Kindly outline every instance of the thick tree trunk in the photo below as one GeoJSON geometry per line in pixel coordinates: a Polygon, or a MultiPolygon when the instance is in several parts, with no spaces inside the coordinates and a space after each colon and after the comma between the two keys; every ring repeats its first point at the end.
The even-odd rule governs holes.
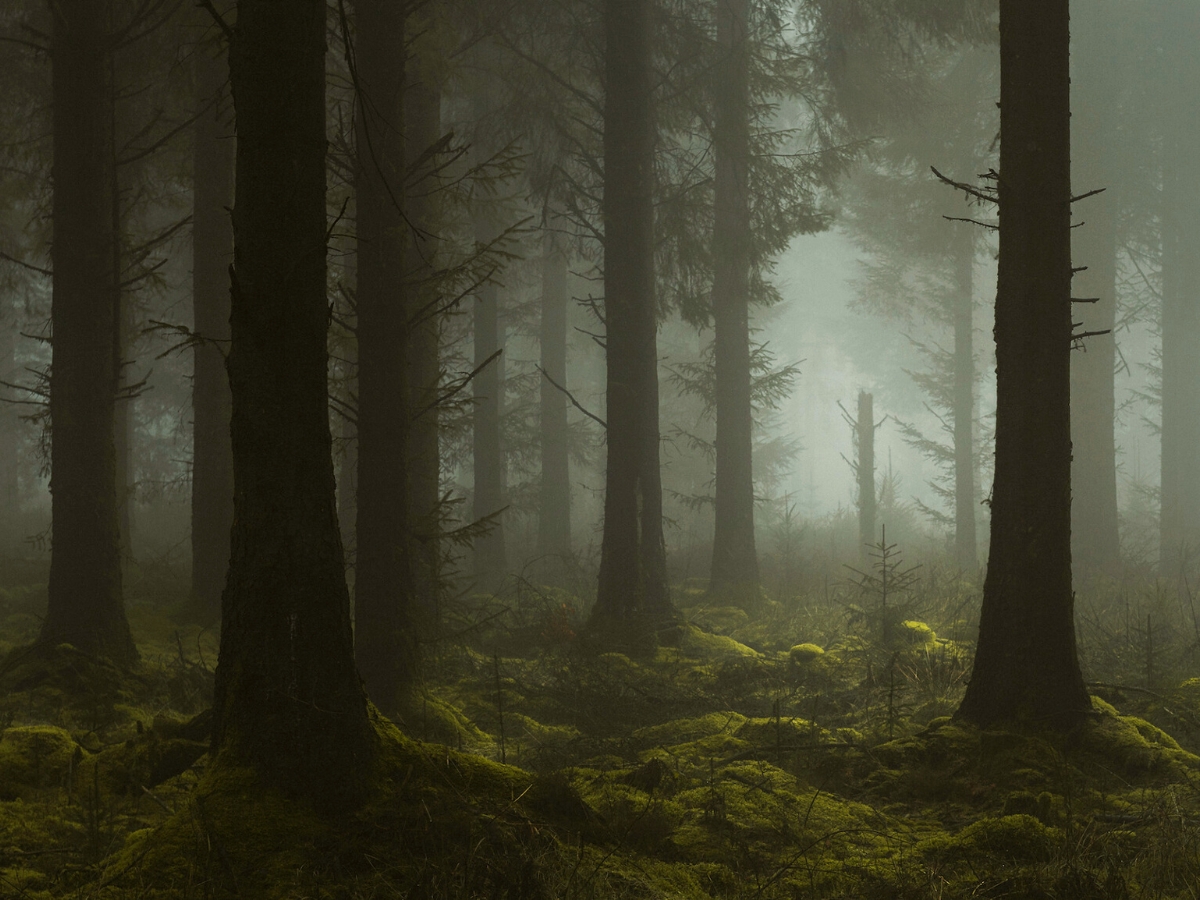
{"type": "Polygon", "coordinates": [[[1001,83],[1000,250],[995,329],[997,364],[996,468],[991,511],[991,543],[974,671],[958,715],[981,724],[1017,720],[1052,728],[1068,727],[1090,709],[1076,654],[1070,550],[1070,358],[1071,334],[1069,18],[1067,0],[1001,0],[1001,83]]]}
{"type": "MultiPolygon", "coordinates": [[[[500,511],[504,505],[505,462],[501,440],[501,418],[503,405],[504,357],[502,353],[476,375],[473,381],[473,460],[474,478],[473,517],[477,520],[500,511]]],[[[474,347],[474,366],[479,367],[503,346],[502,328],[499,318],[499,292],[497,286],[491,283],[480,285],[473,309],[474,347]]],[[[506,571],[505,539],[502,521],[498,517],[488,533],[474,541],[474,576],[478,590],[493,591],[499,588],[506,571]]],[[[486,245],[495,237],[492,225],[481,218],[476,221],[476,242],[486,245]]]]}
{"type": "Polygon", "coordinates": [[[427,615],[435,613],[441,579],[440,523],[440,447],[438,398],[441,378],[440,351],[440,324],[436,280],[437,241],[433,234],[435,206],[428,170],[437,162],[426,159],[417,169],[418,162],[441,136],[441,89],[416,55],[408,59],[404,114],[407,172],[412,198],[405,208],[409,226],[405,269],[410,286],[408,364],[412,408],[407,461],[413,535],[412,560],[416,598],[427,615]]]}
{"type": "Polygon", "coordinates": [[[565,556],[571,552],[571,515],[568,428],[568,399],[554,384],[567,388],[567,362],[568,258],[551,229],[547,228],[544,239],[540,335],[540,360],[544,373],[540,385],[540,431],[541,453],[538,552],[543,557],[565,556]]]}
{"type": "MultiPolygon", "coordinates": [[[[1073,80],[1072,109],[1074,188],[1077,195],[1104,187],[1105,193],[1081,201],[1078,211],[1083,224],[1072,231],[1073,259],[1076,267],[1086,267],[1076,275],[1072,289],[1077,298],[1097,301],[1076,304],[1072,313],[1080,331],[1109,331],[1114,327],[1116,307],[1118,198],[1113,181],[1117,174],[1108,111],[1118,86],[1108,74],[1114,69],[1106,51],[1109,36],[1103,18],[1109,3],[1096,0],[1077,17],[1075,48],[1076,75],[1073,80]]],[[[1114,422],[1115,336],[1110,333],[1086,338],[1082,352],[1072,353],[1072,551],[1076,574],[1082,577],[1105,571],[1115,571],[1120,562],[1114,422]]]]}
{"type": "Polygon", "coordinates": [[[355,115],[356,137],[358,404],[357,550],[355,590],[356,659],[371,699],[387,712],[396,709],[416,670],[416,630],[413,618],[414,592],[409,554],[409,504],[406,461],[409,418],[407,342],[409,338],[405,257],[407,230],[401,205],[404,185],[404,55],[396,50],[405,46],[405,11],[403,5],[382,0],[359,0],[356,7],[355,51],[358,98],[355,115]]]}
{"type": "Polygon", "coordinates": [[[758,599],[759,573],[755,541],[749,317],[751,259],[749,181],[748,0],[716,0],[717,60],[714,143],[715,171],[714,275],[713,292],[716,433],[715,522],[710,591],[731,594],[740,602],[753,604],[758,599]]]}
{"type": "Polygon", "coordinates": [[[50,645],[68,642],[86,651],[105,655],[122,664],[137,659],[123,606],[114,433],[114,412],[117,378],[113,349],[119,294],[113,264],[116,236],[113,232],[111,74],[107,37],[109,24],[109,3],[89,0],[66,0],[53,6],[52,75],[54,148],[53,165],[52,323],[53,335],[50,408],[53,431],[51,466],[53,545],[49,579],[49,604],[39,640],[50,645]]]}
{"type": "Polygon", "coordinates": [[[975,375],[973,343],[975,238],[971,230],[974,226],[960,225],[956,234],[956,296],[953,313],[954,353],[953,361],[954,405],[953,411],[955,468],[955,557],[958,568],[971,573],[978,568],[976,518],[977,505],[974,430],[974,395],[975,375]]]}
{"type": "Polygon", "coordinates": [[[229,268],[233,253],[233,234],[228,213],[233,197],[234,138],[226,88],[227,65],[215,42],[200,45],[194,53],[196,101],[199,108],[194,130],[193,281],[193,329],[202,339],[193,348],[193,447],[191,533],[192,561],[192,596],[199,615],[210,622],[217,619],[230,556],[230,534],[233,518],[233,468],[230,438],[230,391],[224,361],[229,339],[229,268]]]}
{"type": "Polygon", "coordinates": [[[594,615],[598,621],[626,622],[638,616],[667,620],[671,615],[665,563],[659,447],[657,349],[657,314],[654,265],[654,152],[656,133],[652,102],[651,0],[606,0],[604,7],[605,28],[604,191],[603,201],[605,306],[607,361],[607,477],[598,592],[594,615]]]}
{"type": "Polygon", "coordinates": [[[1199,75],[1188,39],[1200,30],[1200,10],[1194,4],[1174,3],[1168,18],[1171,32],[1181,38],[1175,45],[1180,62],[1165,90],[1171,104],[1164,132],[1162,231],[1162,392],[1160,566],[1162,576],[1178,577],[1200,558],[1200,469],[1195,459],[1200,442],[1200,325],[1200,239],[1200,179],[1196,175],[1192,128],[1200,112],[1199,75]]]}
{"type": "Polygon", "coordinates": [[[327,346],[325,167],[325,3],[319,0],[241,0],[230,51],[230,75],[237,120],[235,258],[232,285],[231,347],[227,362],[232,394],[232,438],[235,484],[232,554],[223,603],[221,646],[215,684],[213,745],[219,756],[254,766],[269,785],[327,808],[348,807],[362,801],[375,746],[364,691],[354,666],[349,603],[335,509],[335,492],[327,402],[327,346]]]}
{"type": "Polygon", "coordinates": [[[864,560],[870,558],[869,549],[878,543],[876,536],[877,502],[875,476],[876,472],[874,447],[875,425],[873,407],[873,395],[860,390],[857,407],[857,422],[855,430],[857,442],[856,470],[858,486],[859,554],[864,560]]]}

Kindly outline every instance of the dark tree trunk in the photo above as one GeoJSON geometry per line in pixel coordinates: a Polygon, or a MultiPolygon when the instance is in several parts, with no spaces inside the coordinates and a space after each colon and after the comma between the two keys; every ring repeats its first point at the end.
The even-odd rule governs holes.
{"type": "Polygon", "coordinates": [[[607,475],[598,592],[594,615],[598,621],[621,622],[642,616],[663,620],[672,616],[665,564],[659,446],[656,303],[654,261],[654,154],[656,135],[652,101],[651,0],[605,0],[604,193],[603,197],[605,306],[607,362],[607,475]]]}
{"type": "MultiPolygon", "coordinates": [[[[476,375],[473,381],[473,459],[474,479],[473,516],[477,520],[500,511],[504,505],[505,462],[501,440],[501,419],[503,406],[504,358],[502,353],[476,375]]],[[[503,346],[502,327],[499,318],[499,292],[496,284],[486,283],[478,289],[473,311],[474,343],[474,366],[479,367],[503,346]]],[[[505,539],[502,521],[498,517],[489,531],[474,542],[474,575],[478,590],[495,591],[502,583],[506,569],[505,539]]],[[[476,221],[476,242],[485,245],[496,236],[491,224],[481,219],[476,221]]]]}
{"type": "Polygon", "coordinates": [[[194,55],[196,101],[199,108],[194,130],[193,281],[194,331],[203,338],[193,348],[193,448],[191,534],[192,557],[192,597],[200,616],[212,622],[217,619],[230,556],[230,534],[233,518],[233,468],[230,435],[230,392],[224,361],[229,339],[229,268],[233,253],[233,235],[228,212],[233,196],[234,139],[226,89],[227,64],[214,41],[198,46],[194,55]]]}
{"type": "Polygon", "coordinates": [[[716,0],[717,51],[714,146],[715,164],[714,280],[713,287],[715,394],[716,425],[715,524],[710,590],[716,593],[730,593],[741,602],[752,603],[758,599],[759,573],[755,542],[749,316],[751,261],[749,186],[748,0],[716,0]]]}
{"type": "MultiPolygon", "coordinates": [[[[1075,305],[1072,313],[1082,332],[1108,331],[1114,327],[1116,306],[1118,197],[1113,185],[1116,173],[1111,126],[1107,112],[1119,87],[1108,74],[1114,69],[1106,49],[1110,36],[1103,24],[1108,2],[1093,2],[1079,16],[1075,45],[1076,75],[1073,80],[1072,107],[1074,190],[1078,194],[1104,187],[1105,193],[1081,201],[1078,211],[1083,224],[1072,231],[1074,264],[1085,269],[1076,274],[1073,286],[1075,297],[1097,301],[1075,305]]],[[[1072,551],[1076,575],[1084,576],[1117,569],[1120,561],[1114,421],[1115,339],[1111,333],[1087,338],[1082,351],[1072,353],[1072,551]]]]}
{"type": "Polygon", "coordinates": [[[404,111],[407,172],[412,198],[405,208],[409,226],[405,271],[410,285],[408,367],[412,409],[407,462],[413,535],[412,562],[416,595],[425,613],[435,612],[441,578],[440,530],[440,448],[438,400],[441,376],[440,355],[440,318],[436,313],[438,305],[436,278],[437,241],[433,234],[434,201],[429,171],[437,160],[419,161],[441,137],[441,89],[413,58],[409,59],[404,111]]]}
{"type": "Polygon", "coordinates": [[[1000,250],[995,329],[997,369],[996,465],[992,502],[991,541],[974,671],[958,715],[981,724],[1017,720],[1059,729],[1077,721],[1090,707],[1076,655],[1070,551],[1070,358],[1071,334],[1069,25],[1068,0],[1001,0],[1001,83],[1000,250]]]}
{"type": "Polygon", "coordinates": [[[953,410],[955,469],[955,560],[962,571],[975,571],[978,566],[976,520],[977,501],[974,432],[974,390],[975,378],[973,338],[975,239],[970,226],[958,226],[956,237],[956,297],[953,310],[954,354],[953,360],[954,406],[953,410]]]}
{"type": "MultiPolygon", "coordinates": [[[[0,557],[10,554],[15,554],[19,537],[19,482],[18,477],[19,421],[16,406],[0,402],[0,510],[4,511],[0,518],[0,557]]],[[[16,363],[15,354],[18,331],[15,309],[6,297],[0,310],[0,380],[16,383],[16,363]]]]}
{"type": "Polygon", "coordinates": [[[857,445],[856,470],[858,485],[859,555],[868,559],[869,549],[877,543],[875,537],[877,513],[877,503],[875,477],[875,460],[874,443],[875,427],[873,407],[873,395],[860,390],[857,407],[857,422],[855,430],[857,445]]]}
{"type": "Polygon", "coordinates": [[[407,291],[404,271],[407,230],[402,209],[404,178],[404,55],[396,50],[405,46],[405,11],[403,5],[383,0],[359,0],[356,6],[355,51],[358,98],[355,115],[356,135],[358,409],[357,549],[355,591],[356,658],[371,699],[387,712],[396,709],[416,669],[416,630],[412,620],[414,600],[409,554],[408,486],[405,466],[409,420],[407,351],[408,331],[407,291]]]}
{"type": "Polygon", "coordinates": [[[540,359],[544,373],[540,385],[540,429],[541,453],[538,552],[543,557],[564,556],[571,552],[571,515],[568,430],[568,399],[554,384],[567,388],[567,362],[568,258],[551,229],[547,228],[544,239],[540,335],[540,359]]]}
{"type": "Polygon", "coordinates": [[[232,553],[223,603],[221,645],[215,685],[213,745],[219,757],[254,766],[269,785],[327,808],[349,807],[362,800],[375,748],[365,695],[354,667],[349,602],[335,508],[335,492],[327,402],[327,346],[325,167],[325,3],[319,0],[241,0],[230,51],[230,76],[237,121],[235,251],[231,298],[231,347],[227,362],[232,396],[232,438],[235,484],[232,553]]]}
{"type": "Polygon", "coordinates": [[[1200,466],[1195,465],[1200,439],[1200,319],[1200,255],[1195,250],[1200,241],[1200,179],[1196,176],[1192,128],[1200,111],[1199,76],[1190,41],[1200,30],[1200,10],[1192,3],[1173,3],[1167,19],[1171,33],[1180,38],[1172,44],[1180,61],[1166,89],[1171,100],[1164,135],[1162,230],[1162,389],[1160,565],[1163,576],[1178,577],[1200,557],[1200,466]]]}
{"type": "Polygon", "coordinates": [[[108,42],[109,4],[90,0],[67,0],[53,5],[52,74],[54,150],[52,174],[53,182],[52,306],[53,354],[50,387],[50,412],[53,428],[51,467],[53,546],[49,579],[49,604],[39,640],[46,644],[69,643],[126,664],[137,658],[123,606],[113,415],[118,377],[112,348],[119,300],[114,265],[112,146],[112,85],[108,42]]]}

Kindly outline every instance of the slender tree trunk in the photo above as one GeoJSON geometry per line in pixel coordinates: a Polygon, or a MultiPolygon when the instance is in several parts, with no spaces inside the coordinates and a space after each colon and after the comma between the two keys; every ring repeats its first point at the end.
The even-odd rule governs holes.
{"type": "Polygon", "coordinates": [[[191,532],[193,601],[201,618],[214,622],[218,617],[230,554],[230,534],[233,518],[233,467],[230,437],[230,391],[224,361],[229,339],[229,268],[233,253],[233,235],[228,211],[233,199],[234,140],[226,86],[228,66],[215,41],[199,45],[194,55],[194,74],[198,117],[194,126],[193,277],[193,330],[202,338],[193,348],[193,446],[191,532]]]}
{"type": "Polygon", "coordinates": [[[749,182],[748,0],[716,0],[717,62],[714,145],[715,167],[714,281],[713,292],[716,433],[715,526],[710,591],[734,593],[739,601],[752,604],[758,600],[759,573],[755,542],[749,316],[751,261],[749,182]]]}
{"type": "MultiPolygon", "coordinates": [[[[503,402],[504,357],[502,353],[476,375],[472,383],[474,396],[473,419],[474,519],[498,513],[504,506],[504,476],[505,462],[501,439],[501,421],[503,402]]],[[[499,318],[499,292],[496,284],[480,285],[475,300],[473,314],[475,367],[483,366],[486,360],[503,347],[502,328],[499,318]]],[[[474,542],[474,574],[478,589],[494,592],[502,583],[506,569],[505,539],[502,521],[498,517],[492,528],[474,542]]],[[[477,243],[486,245],[495,237],[495,229],[481,216],[475,226],[477,243]]]]}
{"type": "Polygon", "coordinates": [[[326,808],[351,807],[363,799],[375,748],[364,691],[354,666],[349,603],[335,509],[335,491],[327,401],[327,343],[325,167],[325,3],[321,0],[241,0],[230,51],[230,77],[237,118],[236,195],[234,210],[235,255],[231,297],[231,346],[227,362],[232,396],[232,439],[235,486],[231,561],[224,595],[220,655],[216,674],[213,743],[218,758],[254,766],[267,784],[326,808]]]}
{"type": "Polygon", "coordinates": [[[654,260],[654,152],[656,133],[652,102],[651,0],[605,0],[604,194],[603,198],[605,303],[607,362],[607,477],[598,592],[594,615],[599,621],[628,621],[639,616],[665,620],[672,615],[666,575],[659,452],[657,337],[654,260]]]}
{"type": "MultiPolygon", "coordinates": [[[[356,522],[357,518],[358,446],[356,414],[338,415],[342,451],[337,473],[338,518],[348,570],[355,571],[357,552],[356,522]]],[[[358,339],[355,331],[337,351],[342,358],[342,399],[351,409],[355,408],[358,391],[358,339]]],[[[353,239],[347,238],[343,243],[342,290],[349,290],[357,301],[357,233],[353,239]]],[[[355,218],[357,232],[361,230],[356,204],[352,202],[346,214],[355,218]]]]}
{"type": "MultiPolygon", "coordinates": [[[[1072,109],[1074,188],[1076,195],[1104,187],[1105,193],[1083,200],[1078,209],[1083,224],[1072,231],[1074,265],[1085,268],[1077,273],[1073,286],[1074,296],[1090,302],[1075,304],[1072,314],[1082,332],[1110,331],[1114,327],[1116,307],[1118,198],[1113,181],[1117,173],[1113,152],[1112,125],[1107,112],[1119,87],[1108,74],[1113,68],[1105,47],[1112,38],[1103,24],[1109,2],[1096,0],[1077,16],[1075,48],[1076,76],[1073,80],[1072,109]]],[[[1115,336],[1110,333],[1087,338],[1081,351],[1072,354],[1072,552],[1077,576],[1116,570],[1120,562],[1114,422],[1115,336]]]]}
{"type": "Polygon", "coordinates": [[[538,551],[542,557],[563,556],[571,552],[571,514],[568,429],[568,398],[548,380],[567,389],[567,361],[568,259],[551,229],[546,229],[543,246],[540,346],[541,366],[544,372],[540,385],[540,432],[541,452],[538,551]]]}
{"type": "Polygon", "coordinates": [[[976,518],[978,502],[976,491],[976,467],[974,437],[974,396],[975,374],[973,339],[975,238],[969,226],[959,226],[956,235],[956,282],[957,290],[953,313],[954,345],[953,370],[954,389],[953,432],[955,460],[955,558],[960,570],[972,572],[978,568],[976,518]]]}
{"type": "MultiPolygon", "coordinates": [[[[420,159],[441,137],[441,89],[416,55],[409,57],[407,71],[408,85],[404,102],[407,173],[413,199],[405,207],[409,228],[405,271],[410,285],[408,364],[412,408],[407,463],[411,505],[414,585],[419,603],[429,615],[436,610],[441,574],[440,536],[441,526],[439,410],[437,404],[441,380],[440,337],[436,275],[437,240],[434,236],[435,203],[428,171],[437,161],[420,159]]],[[[419,32],[427,27],[418,20],[419,32]]]]}
{"type": "Polygon", "coordinates": [[[1179,64],[1165,90],[1171,99],[1164,135],[1162,230],[1162,384],[1160,565],[1163,576],[1178,577],[1200,556],[1200,469],[1194,460],[1200,443],[1200,333],[1200,253],[1200,179],[1196,174],[1192,128],[1200,112],[1197,91],[1200,79],[1192,49],[1186,42],[1200,31],[1200,10],[1192,3],[1171,3],[1168,21],[1172,32],[1181,38],[1174,45],[1179,64]]]}
{"type": "Polygon", "coordinates": [[[404,179],[404,55],[396,50],[405,46],[405,11],[403,5],[382,0],[357,0],[355,52],[358,97],[356,126],[358,401],[357,553],[355,591],[357,661],[371,699],[387,712],[396,709],[416,670],[416,629],[413,620],[414,592],[408,547],[410,526],[406,461],[409,421],[407,344],[409,337],[405,259],[406,227],[402,206],[404,179]]]}
{"type": "Polygon", "coordinates": [[[53,165],[52,323],[53,335],[50,410],[54,433],[51,455],[53,546],[49,579],[49,604],[39,640],[51,646],[65,642],[126,664],[137,658],[123,606],[113,413],[118,379],[112,353],[119,299],[112,258],[116,239],[112,226],[111,72],[108,47],[109,3],[92,0],[65,0],[53,5],[52,74],[54,150],[53,165]]]}
{"type": "MultiPolygon", "coordinates": [[[[0,511],[0,557],[16,553],[19,537],[19,422],[16,408],[13,404],[0,403],[0,511]]],[[[16,380],[16,361],[15,356],[18,328],[15,310],[11,302],[6,297],[0,309],[0,379],[14,384],[16,380]]]]}
{"type": "Polygon", "coordinates": [[[996,468],[991,511],[991,541],[975,666],[958,715],[981,724],[1017,720],[1052,728],[1068,727],[1091,708],[1076,656],[1070,550],[1070,349],[1072,337],[1070,230],[1071,217],[1068,0],[1000,0],[1001,76],[1000,257],[995,329],[997,370],[996,468]]]}
{"type": "Polygon", "coordinates": [[[875,426],[872,395],[861,390],[858,397],[856,429],[857,447],[856,471],[858,483],[859,553],[865,559],[869,558],[869,548],[878,543],[875,538],[877,511],[877,504],[875,475],[876,471],[874,445],[875,426]]]}

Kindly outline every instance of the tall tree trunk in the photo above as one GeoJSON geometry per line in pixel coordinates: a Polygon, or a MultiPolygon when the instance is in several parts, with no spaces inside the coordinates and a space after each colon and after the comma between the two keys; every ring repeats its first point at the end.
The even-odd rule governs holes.
{"type": "Polygon", "coordinates": [[[672,616],[665,564],[659,444],[657,352],[657,317],[654,263],[654,153],[656,134],[652,100],[651,0],[605,0],[604,193],[603,197],[605,306],[607,362],[607,475],[598,592],[594,615],[598,621],[627,621],[642,616],[662,620],[672,616]]]}
{"type": "Polygon", "coordinates": [[[228,66],[215,40],[199,45],[194,55],[197,119],[194,126],[193,275],[193,330],[202,338],[193,347],[193,455],[191,499],[192,597],[198,614],[207,621],[217,620],[230,556],[230,534],[233,518],[233,468],[230,438],[230,390],[223,358],[229,341],[229,268],[233,253],[233,235],[228,211],[233,199],[234,140],[225,84],[228,66]]]}
{"type": "Polygon", "coordinates": [[[953,312],[954,352],[953,361],[953,431],[955,462],[955,559],[960,570],[972,572],[978,567],[976,517],[977,506],[974,431],[974,394],[975,374],[973,341],[975,238],[970,226],[959,226],[956,235],[956,295],[953,312]]]}
{"type": "MultiPolygon", "coordinates": [[[[420,160],[441,137],[441,89],[416,52],[408,58],[405,109],[406,173],[412,196],[405,209],[409,227],[405,270],[410,286],[408,364],[410,393],[412,406],[407,463],[411,505],[414,581],[417,599],[426,615],[436,613],[441,574],[440,434],[438,400],[441,377],[440,348],[440,322],[436,271],[437,240],[434,235],[435,200],[430,169],[437,164],[437,159],[420,160]]],[[[419,33],[428,27],[419,17],[413,29],[419,33]]]]}
{"type": "MultiPolygon", "coordinates": [[[[1082,332],[1112,331],[1116,310],[1118,197],[1113,183],[1117,173],[1108,110],[1119,87],[1109,75],[1113,68],[1106,48],[1112,36],[1104,24],[1109,2],[1097,0],[1076,16],[1075,75],[1072,86],[1073,174],[1075,194],[1103,188],[1105,192],[1081,202],[1079,211],[1083,224],[1072,232],[1074,264],[1084,269],[1077,273],[1072,290],[1077,298],[1096,301],[1074,305],[1073,315],[1082,332]]],[[[1081,352],[1072,353],[1072,553],[1077,576],[1115,570],[1120,561],[1114,421],[1115,337],[1112,333],[1088,337],[1081,352]]]]}
{"type": "MultiPolygon", "coordinates": [[[[19,536],[19,422],[16,408],[13,404],[0,403],[0,509],[5,511],[0,517],[0,558],[11,554],[16,555],[19,536]]],[[[0,379],[13,384],[16,380],[16,361],[15,356],[18,328],[15,308],[8,298],[4,298],[3,303],[0,307],[0,379]]]]}
{"type": "Polygon", "coordinates": [[[405,46],[405,11],[403,5],[382,0],[359,0],[356,7],[355,50],[358,101],[355,114],[356,138],[358,400],[357,548],[355,594],[357,661],[371,699],[387,712],[396,709],[417,668],[414,593],[409,554],[409,501],[406,465],[409,418],[407,344],[409,337],[404,247],[407,237],[402,202],[405,165],[404,126],[405,67],[403,54],[396,50],[405,46]]]}
{"type": "Polygon", "coordinates": [[[540,346],[541,366],[544,372],[540,384],[540,448],[541,452],[538,551],[542,557],[564,556],[571,552],[571,515],[568,428],[568,399],[554,384],[567,388],[567,363],[568,257],[549,226],[545,232],[543,247],[540,346]]]}
{"type": "Polygon", "coordinates": [[[981,724],[1018,720],[1056,729],[1077,721],[1090,706],[1076,655],[1070,549],[1070,348],[1072,340],[1071,269],[1069,13],[1067,0],[1000,0],[1001,82],[1000,250],[995,329],[997,367],[996,467],[991,510],[991,541],[975,666],[958,715],[981,724]]]}
{"type": "Polygon", "coordinates": [[[1200,329],[1200,232],[1200,179],[1196,174],[1192,128],[1200,111],[1198,66],[1189,41],[1200,31],[1200,10],[1192,3],[1169,3],[1168,23],[1171,33],[1179,37],[1174,58],[1180,60],[1164,93],[1171,98],[1164,136],[1162,231],[1162,384],[1160,568],[1164,576],[1177,577],[1200,556],[1200,469],[1194,459],[1200,443],[1200,329]]]}
{"type": "MultiPolygon", "coordinates": [[[[502,352],[473,378],[473,459],[474,479],[473,516],[476,520],[499,512],[504,506],[505,459],[501,439],[501,419],[503,406],[504,356],[502,352]]],[[[481,367],[495,352],[503,350],[503,331],[499,316],[499,292],[496,284],[484,283],[478,290],[473,309],[473,333],[474,367],[481,367]]],[[[474,542],[474,575],[478,590],[495,591],[502,583],[506,569],[505,539],[502,521],[498,516],[490,530],[474,542]]],[[[495,229],[482,213],[475,224],[477,244],[486,245],[495,238],[495,229]]]]}
{"type": "Polygon", "coordinates": [[[857,420],[855,430],[857,446],[856,467],[858,486],[859,554],[864,560],[869,558],[869,548],[877,543],[875,537],[877,514],[876,473],[874,445],[875,427],[873,407],[873,395],[860,390],[857,406],[857,420]]]}
{"type": "Polygon", "coordinates": [[[759,572],[755,541],[749,317],[749,297],[752,259],[750,234],[749,171],[748,0],[716,0],[717,50],[714,145],[715,165],[714,279],[713,292],[716,432],[715,523],[710,591],[733,594],[736,600],[752,604],[759,599],[759,572]]]}
{"type": "Polygon", "coordinates": [[[50,386],[50,411],[53,428],[51,467],[53,545],[48,588],[49,602],[39,641],[52,646],[64,642],[127,664],[137,658],[123,606],[114,433],[114,412],[117,378],[113,349],[119,295],[113,265],[115,238],[112,225],[111,69],[109,59],[110,4],[96,0],[65,0],[52,6],[53,178],[52,310],[53,350],[50,386]]]}
{"type": "Polygon", "coordinates": [[[231,561],[224,595],[220,654],[215,683],[213,744],[218,757],[253,766],[268,785],[328,808],[351,806],[363,800],[375,742],[362,686],[354,666],[349,603],[335,509],[335,491],[327,401],[327,343],[325,167],[325,3],[321,0],[241,0],[230,50],[230,76],[237,121],[235,251],[231,298],[231,346],[227,362],[232,398],[232,439],[235,487],[231,561]]]}

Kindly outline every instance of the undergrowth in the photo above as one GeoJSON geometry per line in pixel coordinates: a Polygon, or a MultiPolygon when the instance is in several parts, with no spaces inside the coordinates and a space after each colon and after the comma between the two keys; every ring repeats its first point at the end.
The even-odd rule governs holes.
{"type": "Polygon", "coordinates": [[[762,599],[752,613],[713,603],[701,583],[676,585],[679,625],[657,641],[602,642],[586,629],[584,604],[565,590],[522,581],[504,595],[468,597],[447,612],[443,638],[429,647],[420,690],[400,721],[375,717],[380,754],[370,803],[354,815],[332,820],[259,786],[251,772],[212,764],[206,752],[216,634],[173,618],[171,608],[140,601],[129,610],[143,662],[123,673],[68,646],[31,650],[46,598],[33,568],[0,592],[0,896],[30,897],[622,898],[650,897],[785,898],[1196,898],[1200,884],[1200,679],[1190,677],[1199,636],[1174,586],[1148,580],[1092,584],[1080,600],[1081,653],[1095,697],[1093,719],[1067,735],[977,730],[951,719],[968,677],[980,586],[970,577],[929,567],[914,571],[889,549],[874,569],[809,580],[805,592],[762,599]]]}

